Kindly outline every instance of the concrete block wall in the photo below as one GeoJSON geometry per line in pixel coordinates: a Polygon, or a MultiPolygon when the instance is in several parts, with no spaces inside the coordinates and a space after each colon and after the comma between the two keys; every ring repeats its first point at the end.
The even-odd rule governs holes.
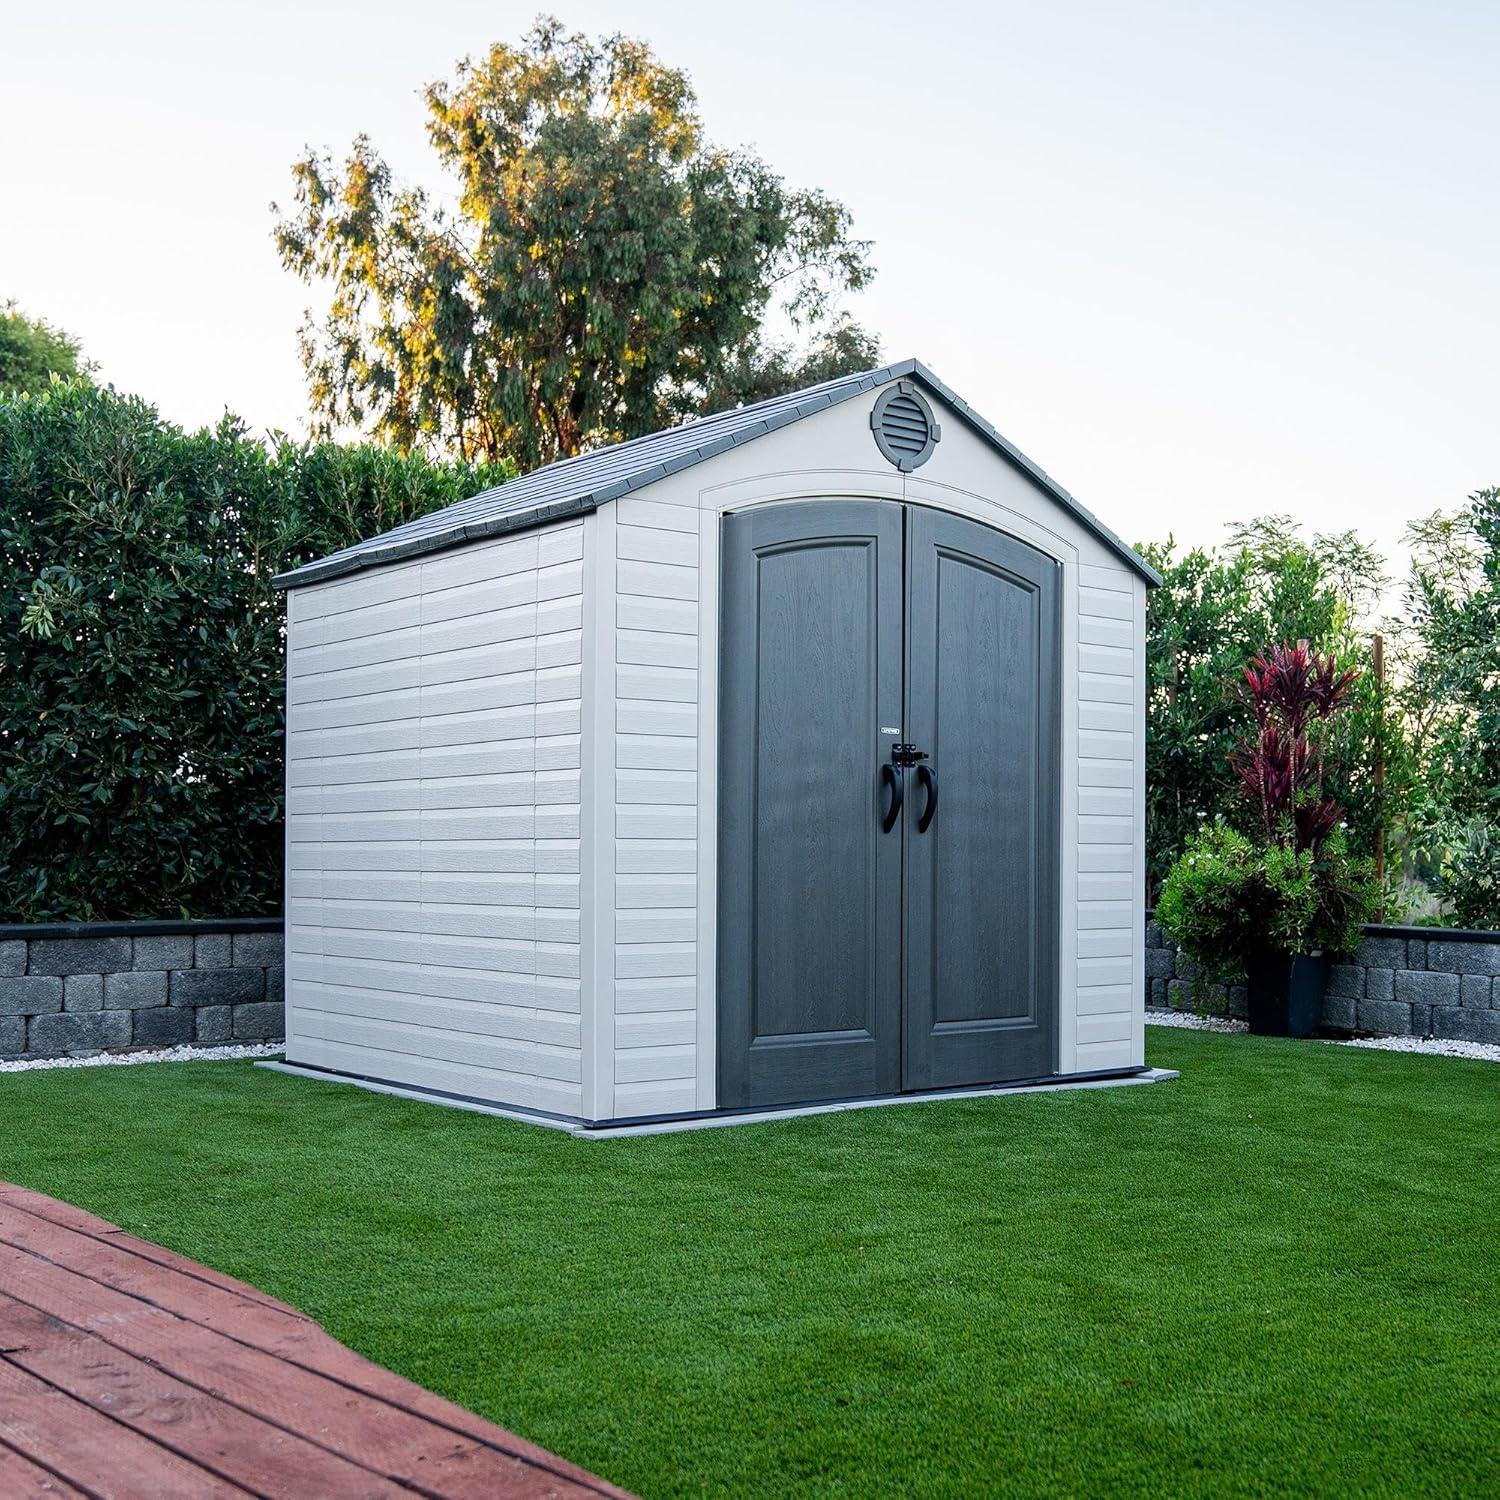
{"type": "MultiPolygon", "coordinates": [[[[1324,1025],[1337,1030],[1500,1044],[1500,933],[1389,926],[1369,926],[1359,950],[1331,966],[1324,1006],[1324,1025]]],[[[1198,967],[1181,955],[1155,922],[1148,919],[1145,957],[1148,1007],[1245,1016],[1245,994],[1243,986],[1197,985],[1198,967]]]]}
{"type": "Polygon", "coordinates": [[[0,1061],[91,1055],[106,1051],[280,1040],[284,1035],[282,924],[279,919],[234,919],[217,922],[157,922],[0,926],[0,1061]]]}

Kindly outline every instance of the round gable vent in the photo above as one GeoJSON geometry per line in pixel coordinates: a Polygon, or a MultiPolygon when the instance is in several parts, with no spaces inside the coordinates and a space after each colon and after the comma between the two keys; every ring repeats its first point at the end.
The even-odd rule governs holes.
{"type": "Polygon", "coordinates": [[[940,429],[926,400],[911,381],[902,380],[882,393],[875,403],[871,416],[871,424],[877,446],[888,461],[904,472],[909,472],[928,460],[940,436],[940,429]]]}

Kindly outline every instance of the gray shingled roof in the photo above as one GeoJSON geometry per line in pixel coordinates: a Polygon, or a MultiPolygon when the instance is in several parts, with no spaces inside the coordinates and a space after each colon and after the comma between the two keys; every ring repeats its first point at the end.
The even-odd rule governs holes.
{"type": "Polygon", "coordinates": [[[1152,585],[1162,582],[1157,572],[921,364],[912,359],[722,413],[554,463],[370,539],[279,575],[273,582],[284,588],[293,588],[584,513],[772,431],[901,378],[911,378],[947,405],[1025,476],[1064,507],[1152,585]]]}

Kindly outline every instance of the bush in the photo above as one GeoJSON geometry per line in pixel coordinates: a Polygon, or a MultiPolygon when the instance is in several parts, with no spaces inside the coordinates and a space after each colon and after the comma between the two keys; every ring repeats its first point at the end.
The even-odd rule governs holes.
{"type": "Polygon", "coordinates": [[[1452,924],[1467,928],[1493,930],[1500,922],[1500,825],[1483,816],[1460,823],[1446,823],[1439,831],[1440,852],[1432,877],[1433,890],[1444,904],[1452,924]]]}
{"type": "Polygon", "coordinates": [[[444,465],[367,446],[262,442],[229,416],[216,429],[185,433],[138,400],[73,382],[35,395],[0,396],[0,860],[0,918],[13,921],[275,913],[281,897],[284,602],[269,580],[283,569],[447,504],[508,476],[495,466],[444,465]]]}
{"type": "Polygon", "coordinates": [[[1156,919],[1186,956],[1203,966],[1208,978],[1224,983],[1242,979],[1249,959],[1259,953],[1350,952],[1357,946],[1377,893],[1368,863],[1351,855],[1343,829],[1329,835],[1318,852],[1257,841],[1225,824],[1216,824],[1198,833],[1168,874],[1155,910],[1156,919]]]}
{"type": "Polygon", "coordinates": [[[1352,950],[1379,894],[1369,862],[1350,856],[1342,807],[1327,792],[1337,768],[1328,753],[1331,728],[1349,711],[1359,674],[1300,646],[1272,648],[1244,670],[1241,693],[1253,724],[1228,759],[1239,781],[1241,809],[1252,833],[1219,824],[1198,833],[1169,872],[1157,905],[1157,918],[1182,949],[1216,978],[1233,979],[1255,954],[1352,950]]]}

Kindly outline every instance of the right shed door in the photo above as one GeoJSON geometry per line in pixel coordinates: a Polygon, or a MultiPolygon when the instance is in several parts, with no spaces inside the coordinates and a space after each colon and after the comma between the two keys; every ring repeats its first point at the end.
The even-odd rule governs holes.
{"type": "Polygon", "coordinates": [[[906,820],[904,901],[903,1088],[917,1090],[1046,1076],[1056,1069],[1057,857],[1057,564],[1025,544],[983,526],[937,511],[908,507],[906,546],[906,738],[929,756],[914,782],[906,820]]]}

